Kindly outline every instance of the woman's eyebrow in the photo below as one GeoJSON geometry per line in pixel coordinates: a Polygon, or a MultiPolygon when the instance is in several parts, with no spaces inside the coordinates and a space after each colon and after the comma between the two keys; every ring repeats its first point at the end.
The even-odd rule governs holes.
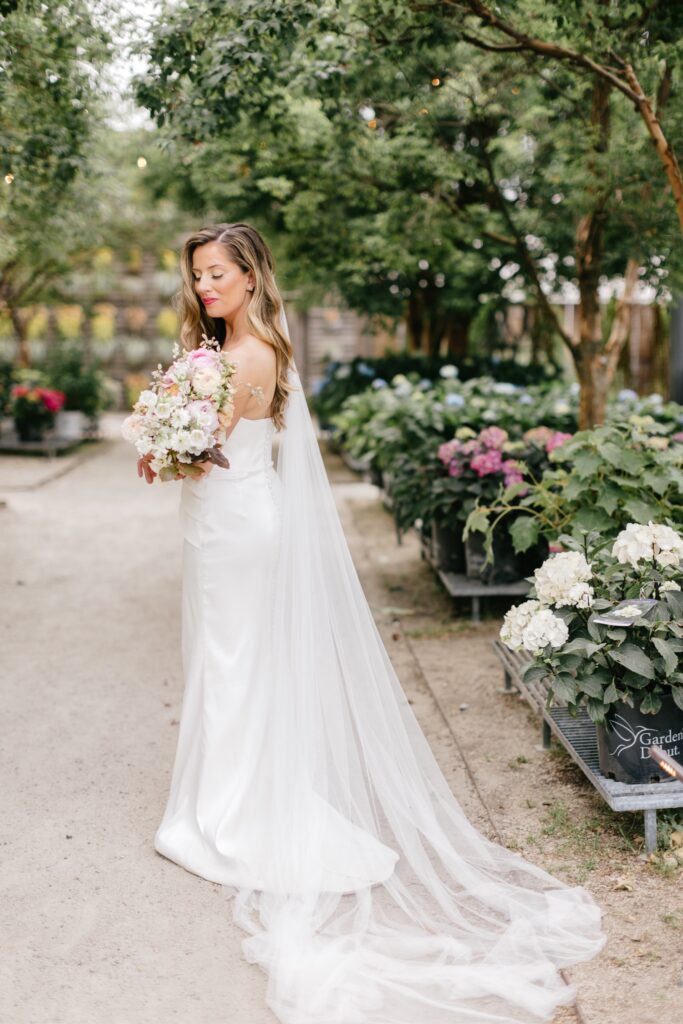
{"type": "MultiPolygon", "coordinates": [[[[214,265],[210,265],[207,269],[213,269],[217,267],[223,269],[223,265],[219,264],[212,264],[214,265]]],[[[195,273],[202,272],[197,269],[198,268],[193,268],[192,272],[195,273]]]]}

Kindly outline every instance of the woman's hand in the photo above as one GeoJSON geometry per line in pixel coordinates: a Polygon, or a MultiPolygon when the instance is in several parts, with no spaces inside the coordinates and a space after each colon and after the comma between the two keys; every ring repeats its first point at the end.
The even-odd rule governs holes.
{"type": "Polygon", "coordinates": [[[203,477],[207,476],[214,469],[215,465],[211,460],[207,460],[199,462],[195,463],[195,464],[202,472],[203,477]]]}
{"type": "Polygon", "coordinates": [[[152,484],[157,474],[149,464],[152,457],[150,453],[148,455],[141,457],[137,460],[137,471],[139,477],[144,477],[148,484],[152,484]]]}

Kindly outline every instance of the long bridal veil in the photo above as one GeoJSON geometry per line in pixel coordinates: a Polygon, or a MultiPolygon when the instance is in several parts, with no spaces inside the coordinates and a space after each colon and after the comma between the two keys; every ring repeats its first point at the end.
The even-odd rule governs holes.
{"type": "Polygon", "coordinates": [[[264,791],[258,805],[271,807],[269,819],[253,827],[269,850],[269,870],[262,889],[234,889],[233,918],[249,934],[243,941],[245,956],[268,974],[267,1003],[284,1024],[517,1024],[548,1020],[559,1004],[573,1001],[574,994],[559,975],[559,969],[594,956],[603,945],[599,909],[585,889],[568,886],[481,835],[467,819],[440,770],[396,676],[360,584],[339,519],[298,374],[290,368],[291,392],[276,467],[281,481],[281,542],[270,607],[263,609],[270,630],[271,706],[264,752],[264,791]]]}

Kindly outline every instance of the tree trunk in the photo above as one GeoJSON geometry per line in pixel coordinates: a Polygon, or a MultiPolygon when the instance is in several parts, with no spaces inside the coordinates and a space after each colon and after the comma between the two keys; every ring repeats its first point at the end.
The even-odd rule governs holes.
{"type": "Polygon", "coordinates": [[[581,388],[580,395],[579,429],[585,430],[604,423],[608,393],[618,364],[620,355],[628,338],[631,321],[631,305],[638,278],[638,262],[629,258],[625,275],[624,292],[618,303],[610,335],[604,347],[601,343],[581,345],[573,351],[581,388]]]}
{"type": "Polygon", "coordinates": [[[412,352],[421,352],[423,347],[424,325],[424,319],[423,312],[418,296],[411,294],[408,300],[408,305],[406,319],[407,327],[408,349],[412,352]]]}
{"type": "Polygon", "coordinates": [[[30,368],[30,354],[27,330],[27,323],[26,319],[16,307],[10,306],[9,311],[10,318],[14,329],[17,346],[17,365],[22,368],[30,368]]]}
{"type": "MultiPolygon", "coordinates": [[[[596,193],[594,208],[580,219],[576,232],[576,263],[580,298],[577,311],[578,321],[578,349],[573,352],[581,385],[579,429],[587,429],[604,421],[608,383],[604,379],[602,359],[603,353],[602,326],[599,296],[599,285],[603,263],[605,229],[607,216],[605,206],[607,197],[603,191],[596,193]]],[[[610,84],[597,77],[593,82],[591,116],[591,127],[595,134],[594,147],[595,154],[603,154],[608,150],[610,119],[609,102],[610,84]]],[[[591,169],[595,172],[595,161],[590,160],[591,169]]]]}
{"type": "Polygon", "coordinates": [[[452,358],[461,358],[466,356],[468,352],[469,342],[469,333],[471,320],[453,316],[448,321],[446,332],[448,349],[448,356],[452,358]]]}

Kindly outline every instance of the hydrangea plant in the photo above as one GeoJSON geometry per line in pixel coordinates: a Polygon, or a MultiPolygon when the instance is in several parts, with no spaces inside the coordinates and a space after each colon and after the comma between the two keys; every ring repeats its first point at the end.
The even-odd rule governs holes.
{"type": "Polygon", "coordinates": [[[651,521],[647,525],[628,523],[610,546],[593,531],[581,540],[565,535],[560,538],[566,550],[550,556],[534,574],[531,599],[506,613],[499,637],[511,650],[526,651],[533,657],[524,674],[525,681],[544,680],[549,683],[549,702],[558,697],[574,715],[583,704],[593,722],[604,723],[611,706],[620,700],[646,714],[655,714],[661,709],[663,696],[669,694],[683,711],[683,672],[679,663],[683,645],[683,594],[681,590],[683,538],[672,526],[651,521]]]}

